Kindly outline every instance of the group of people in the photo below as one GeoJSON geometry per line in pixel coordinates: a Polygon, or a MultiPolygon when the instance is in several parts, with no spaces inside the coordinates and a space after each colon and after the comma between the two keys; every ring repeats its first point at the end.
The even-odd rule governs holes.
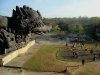
{"type": "MultiPolygon", "coordinates": [[[[73,57],[78,57],[78,51],[74,51],[74,49],[72,49],[73,51],[72,55],[73,53],[73,57]]],[[[92,55],[93,55],[93,59],[91,60],[95,61],[95,57],[96,58],[94,53],[92,52],[94,52],[92,48],[90,51],[91,56],[92,55]]],[[[81,48],[85,46],[86,45],[82,42],[80,46],[81,46],[81,48]]],[[[82,65],[84,65],[85,61],[85,59],[82,59],[82,65]]],[[[76,46],[76,44],[73,44],[73,48],[77,47],[76,46]]],[[[95,46],[95,48],[99,45],[96,43],[95,46]]],[[[100,58],[100,54],[98,54],[99,56],[100,58]]],[[[87,51],[87,49],[84,50],[87,51]]]]}
{"type": "MultiPolygon", "coordinates": [[[[84,42],[74,42],[72,45],[72,47],[70,49],[72,53],[72,56],[76,58],[79,56],[79,52],[75,50],[77,46],[78,47],[81,47],[81,50],[84,46],[85,47],[85,46],[84,42]]],[[[96,57],[96,54],[95,54],[93,49],[90,50],[90,54],[91,56],[93,61],[95,61],[96,57]]],[[[84,59],[81,60],[82,64],[83,66],[86,61],[85,59],[84,59]]],[[[94,44],[94,48],[95,48],[99,45],[97,44],[98,43],[94,44]]],[[[85,48],[85,51],[89,50],[86,48],[85,48]]],[[[98,55],[100,58],[100,53],[98,55]]]]}

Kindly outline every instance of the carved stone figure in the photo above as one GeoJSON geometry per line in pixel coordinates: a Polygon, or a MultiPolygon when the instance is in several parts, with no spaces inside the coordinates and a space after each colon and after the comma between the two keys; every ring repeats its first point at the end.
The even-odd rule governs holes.
{"type": "Polygon", "coordinates": [[[36,11],[29,7],[24,5],[25,6],[21,7],[16,6],[16,9],[13,9],[12,17],[4,17],[0,16],[0,54],[4,54],[9,52],[13,50],[15,50],[24,46],[29,42],[32,36],[31,37],[31,33],[41,32],[45,32],[47,28],[42,21],[42,17],[39,11],[38,10],[36,11]]]}

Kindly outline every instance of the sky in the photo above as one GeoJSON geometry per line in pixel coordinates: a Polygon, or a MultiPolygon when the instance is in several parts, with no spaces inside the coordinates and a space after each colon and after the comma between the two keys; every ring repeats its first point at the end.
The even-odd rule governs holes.
{"type": "Polygon", "coordinates": [[[39,10],[41,13],[43,17],[49,18],[62,17],[62,18],[65,17],[80,17],[78,16],[87,17],[98,17],[96,16],[100,17],[100,0],[0,0],[0,15],[7,16],[11,17],[12,15],[12,10],[15,9],[16,5],[23,7],[21,6],[26,5],[34,9],[35,10],[39,10]]]}

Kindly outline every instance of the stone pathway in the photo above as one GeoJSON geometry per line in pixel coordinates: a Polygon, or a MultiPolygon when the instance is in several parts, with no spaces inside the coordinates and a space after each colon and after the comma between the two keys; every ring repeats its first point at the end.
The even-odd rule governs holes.
{"type": "Polygon", "coordinates": [[[15,58],[11,61],[4,66],[6,67],[12,67],[21,68],[26,61],[33,55],[37,52],[40,47],[40,46],[41,45],[36,43],[35,45],[30,48],[29,49],[26,53],[19,56],[15,58]]]}
{"type": "Polygon", "coordinates": [[[60,73],[48,72],[37,72],[29,71],[21,69],[10,68],[4,67],[0,67],[0,75],[65,75],[67,74],[60,73]]]}

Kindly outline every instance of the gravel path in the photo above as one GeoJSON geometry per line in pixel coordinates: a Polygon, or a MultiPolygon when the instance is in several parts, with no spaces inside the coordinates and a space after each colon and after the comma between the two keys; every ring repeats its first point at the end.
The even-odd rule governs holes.
{"type": "Polygon", "coordinates": [[[9,68],[5,67],[7,68],[3,67],[0,67],[0,75],[66,75],[62,73],[47,72],[38,72],[28,71],[20,69],[9,68]]]}
{"type": "Polygon", "coordinates": [[[29,49],[26,53],[17,57],[10,62],[5,65],[5,66],[14,67],[22,67],[25,62],[33,55],[37,52],[40,47],[40,44],[36,44],[30,48],[29,49]]]}

